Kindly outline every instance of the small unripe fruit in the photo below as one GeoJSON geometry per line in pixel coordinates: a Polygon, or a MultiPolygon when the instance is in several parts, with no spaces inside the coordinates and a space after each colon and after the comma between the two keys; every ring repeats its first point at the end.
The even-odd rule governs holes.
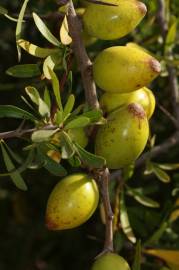
{"type": "Polygon", "coordinates": [[[74,228],[84,223],[89,219],[96,209],[98,204],[99,198],[99,193],[98,188],[95,181],[89,176],[85,174],[80,173],[78,174],[70,175],[61,180],[54,188],[51,193],[48,200],[46,214],[46,224],[49,230],[61,230],[74,228]]]}
{"type": "Polygon", "coordinates": [[[88,143],[88,138],[85,132],[84,128],[76,128],[74,129],[70,129],[68,130],[68,134],[72,140],[73,141],[77,143],[82,147],[85,148],[88,143]]]}
{"type": "Polygon", "coordinates": [[[137,49],[132,47],[122,46],[116,46],[105,49],[101,52],[96,58],[94,62],[93,69],[94,80],[99,87],[104,90],[108,92],[119,93],[125,93],[134,91],[139,89],[145,86],[151,82],[160,72],[160,63],[153,57],[142,50],[137,49]]]}
{"type": "Polygon", "coordinates": [[[142,3],[138,1],[132,0],[105,0],[101,2],[115,5],[115,6],[100,4],[90,3],[87,7],[83,16],[83,20],[85,29],[90,35],[98,38],[104,40],[111,40],[120,38],[126,35],[134,29],[139,23],[145,15],[147,10],[146,6],[142,3]]]}
{"type": "Polygon", "coordinates": [[[127,105],[131,103],[137,103],[141,105],[145,111],[148,119],[150,119],[155,109],[155,98],[151,90],[146,87],[141,88],[141,89],[134,91],[130,93],[119,94],[113,93],[109,93],[107,92],[102,95],[100,99],[100,105],[104,112],[109,113],[117,109],[122,106],[127,105]]]}
{"type": "MultiPolygon", "coordinates": [[[[72,141],[78,143],[81,147],[85,148],[88,143],[88,138],[85,132],[84,128],[75,128],[73,129],[69,129],[67,132],[70,137],[72,141]]],[[[61,133],[59,132],[60,133],[56,133],[53,137],[51,141],[54,144],[58,146],[60,145],[61,141],[61,133]]]]}
{"type": "Polygon", "coordinates": [[[108,115],[107,123],[99,128],[97,132],[95,143],[95,153],[100,156],[104,157],[106,159],[107,165],[110,169],[116,169],[124,167],[134,162],[144,149],[148,139],[149,134],[149,130],[148,121],[145,113],[141,105],[132,103],[117,110],[108,115]]]}
{"type": "Polygon", "coordinates": [[[91,270],[130,270],[130,268],[126,260],[120,256],[116,254],[112,253],[108,253],[104,255],[103,255],[96,260],[93,265],[91,270]]]}

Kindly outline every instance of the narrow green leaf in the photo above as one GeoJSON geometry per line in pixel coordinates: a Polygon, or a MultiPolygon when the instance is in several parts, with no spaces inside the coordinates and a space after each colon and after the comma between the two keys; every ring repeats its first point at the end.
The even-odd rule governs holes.
{"type": "Polygon", "coordinates": [[[90,123],[90,119],[86,117],[82,116],[80,116],[75,119],[71,121],[67,124],[65,126],[66,131],[67,129],[80,128],[85,127],[90,123]]]}
{"type": "Polygon", "coordinates": [[[42,117],[47,117],[45,116],[49,117],[50,116],[50,112],[49,108],[46,103],[42,100],[37,89],[34,87],[29,86],[25,88],[26,92],[30,98],[34,103],[38,105],[38,109],[40,114],[42,117]]]}
{"type": "Polygon", "coordinates": [[[66,132],[62,132],[62,138],[61,136],[62,144],[62,157],[63,159],[67,159],[71,158],[74,154],[75,153],[75,149],[72,141],[69,136],[66,132]]]}
{"type": "Polygon", "coordinates": [[[55,124],[59,125],[58,126],[62,124],[63,120],[63,112],[58,110],[57,111],[55,114],[54,119],[55,124]]]}
{"type": "Polygon", "coordinates": [[[10,155],[14,160],[15,161],[20,164],[22,164],[23,160],[22,157],[21,157],[11,149],[8,145],[4,143],[4,145],[9,153],[10,155]]]}
{"type": "Polygon", "coordinates": [[[166,47],[165,49],[167,49],[167,47],[173,46],[175,43],[176,36],[177,30],[177,21],[175,17],[175,20],[170,27],[168,32],[167,35],[166,40],[165,44],[166,42],[166,47]]]}
{"type": "Polygon", "coordinates": [[[100,120],[102,118],[103,114],[101,110],[93,110],[85,112],[81,115],[89,118],[91,123],[96,122],[100,120]]]}
{"type": "MultiPolygon", "coordinates": [[[[19,22],[17,21],[19,20],[7,14],[4,15],[4,16],[11,21],[15,22],[19,22]]],[[[22,22],[25,22],[23,19],[22,22]]]]}
{"type": "Polygon", "coordinates": [[[55,130],[38,130],[32,133],[31,138],[32,141],[36,143],[45,142],[50,140],[51,136],[52,136],[59,130],[57,129],[55,130]]]}
{"type": "Polygon", "coordinates": [[[106,162],[104,158],[93,154],[89,152],[82,148],[79,144],[75,143],[76,149],[76,153],[78,154],[81,161],[83,163],[88,166],[92,168],[101,168],[105,166],[106,162]]]}
{"type": "Polygon", "coordinates": [[[127,194],[131,196],[138,202],[145,206],[153,208],[157,208],[160,207],[159,203],[146,196],[145,196],[139,192],[134,189],[128,187],[128,191],[127,194]]]}
{"type": "Polygon", "coordinates": [[[22,78],[29,78],[36,77],[41,75],[41,72],[38,65],[36,64],[24,64],[22,65],[16,65],[9,68],[9,69],[5,72],[9,75],[13,77],[22,78]]]}
{"type": "Polygon", "coordinates": [[[1,6],[0,7],[0,14],[4,15],[7,14],[8,14],[8,10],[5,8],[1,6]]]}
{"type": "MultiPolygon", "coordinates": [[[[10,176],[12,180],[16,187],[20,189],[25,191],[27,190],[27,186],[19,172],[15,171],[17,172],[11,173],[11,175],[10,176]]],[[[1,142],[1,148],[5,164],[8,171],[11,171],[15,169],[15,167],[8,154],[5,148],[1,142]]]]}
{"type": "Polygon", "coordinates": [[[60,66],[62,59],[61,60],[61,55],[58,53],[54,53],[50,55],[45,59],[45,60],[43,64],[43,72],[45,77],[49,80],[51,80],[51,76],[49,71],[49,67],[52,70],[56,69],[55,68],[60,66]]]}
{"type": "Polygon", "coordinates": [[[59,49],[49,48],[42,48],[36,45],[31,43],[28,41],[23,39],[19,39],[17,42],[18,45],[27,52],[32,55],[36,57],[43,58],[45,58],[50,55],[56,52],[59,52],[60,53],[59,49]]]}
{"type": "Polygon", "coordinates": [[[39,109],[38,107],[39,112],[42,117],[50,117],[50,111],[48,106],[40,97],[39,102],[39,109]]]}
{"type": "Polygon", "coordinates": [[[76,167],[80,167],[81,166],[81,162],[79,158],[77,158],[79,157],[75,155],[73,156],[72,157],[68,159],[68,163],[69,162],[71,166],[76,167]]]}
{"type": "Polygon", "coordinates": [[[33,13],[33,18],[36,25],[41,34],[51,43],[56,46],[60,47],[62,46],[58,39],[52,34],[48,28],[41,19],[36,13],[33,13]]]}
{"type": "Polygon", "coordinates": [[[120,197],[120,216],[121,226],[124,233],[127,237],[132,243],[136,243],[136,237],[135,237],[132,229],[130,223],[127,211],[126,205],[125,204],[124,193],[122,190],[120,197]]]}
{"type": "Polygon", "coordinates": [[[64,111],[63,115],[64,119],[70,114],[73,109],[75,101],[75,96],[74,95],[70,95],[68,99],[66,105],[65,103],[64,111]]]}
{"type": "Polygon", "coordinates": [[[162,169],[165,170],[175,170],[179,169],[179,163],[174,163],[168,164],[170,163],[161,164],[157,163],[157,166],[162,169]]]}
{"type": "Polygon", "coordinates": [[[167,221],[163,221],[159,226],[159,227],[146,242],[145,245],[146,246],[151,246],[157,243],[167,228],[169,224],[167,221]]]}
{"type": "Polygon", "coordinates": [[[12,105],[0,105],[0,118],[7,117],[18,118],[31,120],[33,121],[38,119],[35,116],[28,112],[22,109],[12,105]]]}
{"type": "MultiPolygon", "coordinates": [[[[18,18],[18,20],[16,28],[16,43],[21,37],[22,27],[23,19],[29,0],[24,0],[23,4],[20,11],[18,18]]],[[[21,58],[21,50],[17,42],[18,59],[20,62],[21,58]]]]}
{"type": "Polygon", "coordinates": [[[49,70],[51,77],[53,90],[56,100],[58,106],[61,111],[63,111],[63,107],[62,105],[60,91],[60,87],[58,79],[54,71],[49,68],[49,70]]]}
{"type": "Polygon", "coordinates": [[[134,261],[132,266],[132,270],[141,270],[141,255],[142,251],[141,242],[140,240],[136,242],[138,243],[137,244],[135,248],[135,256],[134,261]]]}
{"type": "Polygon", "coordinates": [[[171,182],[169,181],[171,180],[169,175],[164,171],[158,167],[157,166],[153,166],[153,172],[157,177],[159,180],[165,183],[171,182]]]}
{"type": "Polygon", "coordinates": [[[39,101],[40,97],[38,90],[34,87],[30,86],[26,86],[28,87],[25,87],[25,90],[27,94],[30,98],[32,101],[33,102],[37,105],[39,105],[39,101]]]}
{"type": "Polygon", "coordinates": [[[41,152],[39,148],[38,150],[38,154],[39,158],[43,163],[44,164],[43,167],[47,169],[50,173],[56,176],[64,176],[68,173],[67,172],[63,166],[59,163],[57,163],[57,162],[53,160],[42,152],[42,150],[41,152]]]}
{"type": "Polygon", "coordinates": [[[34,156],[34,149],[31,149],[29,152],[27,157],[20,167],[16,168],[15,168],[11,171],[8,172],[10,173],[6,173],[0,174],[0,177],[5,176],[11,176],[12,172],[13,174],[18,173],[19,173],[19,174],[23,172],[28,168],[31,166],[34,156]]]}
{"type": "Polygon", "coordinates": [[[123,172],[123,177],[125,181],[126,181],[132,177],[134,173],[135,165],[134,164],[130,164],[130,165],[124,167],[123,172]]]}
{"type": "Polygon", "coordinates": [[[51,99],[49,91],[47,87],[45,87],[44,96],[44,101],[47,105],[50,111],[51,107],[51,99]]]}

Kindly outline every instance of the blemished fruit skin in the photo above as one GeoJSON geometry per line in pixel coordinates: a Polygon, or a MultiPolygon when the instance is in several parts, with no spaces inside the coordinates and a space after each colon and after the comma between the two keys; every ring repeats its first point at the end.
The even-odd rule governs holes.
{"type": "Polygon", "coordinates": [[[88,220],[92,215],[96,209],[98,204],[99,198],[99,193],[98,188],[95,181],[89,176],[85,174],[80,173],[76,174],[70,175],[63,179],[55,186],[50,195],[47,203],[46,216],[46,225],[49,230],[62,230],[74,228],[79,226],[88,220]]]}
{"type": "Polygon", "coordinates": [[[116,254],[112,253],[108,253],[104,255],[103,255],[96,260],[93,265],[91,269],[92,270],[130,270],[130,268],[126,260],[120,256],[116,254]]]}
{"type": "Polygon", "coordinates": [[[134,91],[139,89],[149,84],[154,78],[158,76],[161,70],[160,63],[153,57],[142,50],[137,49],[132,47],[122,46],[114,46],[106,49],[99,53],[94,62],[93,67],[93,71],[94,79],[96,83],[99,87],[107,92],[116,93],[126,93],[134,91]]]}
{"type": "Polygon", "coordinates": [[[117,169],[122,168],[134,162],[138,157],[144,149],[148,139],[149,133],[149,127],[147,118],[146,114],[141,105],[133,103],[123,107],[115,111],[110,114],[107,119],[107,123],[102,126],[98,129],[95,141],[95,153],[100,156],[105,157],[107,165],[110,169],[117,169]]]}
{"type": "Polygon", "coordinates": [[[101,1],[103,2],[116,5],[117,6],[112,6],[108,5],[91,3],[87,6],[83,18],[84,28],[90,35],[103,40],[112,40],[120,38],[126,35],[134,29],[138,25],[145,15],[147,11],[146,6],[141,2],[133,0],[105,0],[101,1]]]}
{"type": "Polygon", "coordinates": [[[156,103],[155,98],[151,90],[146,87],[141,88],[141,89],[134,91],[130,93],[121,94],[109,93],[107,92],[102,95],[100,99],[100,105],[104,112],[109,113],[117,109],[122,106],[127,105],[131,103],[137,103],[141,104],[146,113],[148,119],[150,119],[154,112],[156,103]]]}

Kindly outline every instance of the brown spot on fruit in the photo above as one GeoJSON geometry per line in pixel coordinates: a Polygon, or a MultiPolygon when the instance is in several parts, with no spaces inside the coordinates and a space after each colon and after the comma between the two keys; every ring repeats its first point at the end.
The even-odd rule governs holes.
{"type": "Polygon", "coordinates": [[[161,71],[161,65],[160,64],[156,59],[152,58],[149,60],[150,69],[151,67],[152,71],[154,71],[156,73],[160,73],[161,71]]]}
{"type": "Polygon", "coordinates": [[[140,104],[134,103],[130,103],[128,106],[128,110],[132,115],[133,113],[133,116],[138,118],[140,119],[144,119],[146,116],[146,114],[143,108],[140,104]]]}
{"type": "Polygon", "coordinates": [[[46,226],[48,229],[49,230],[56,230],[57,228],[57,224],[55,224],[55,223],[51,221],[49,217],[46,217],[46,223],[45,221],[46,226]]]}
{"type": "Polygon", "coordinates": [[[147,13],[147,8],[145,4],[141,2],[137,2],[137,7],[138,5],[139,10],[143,16],[147,13]]]}

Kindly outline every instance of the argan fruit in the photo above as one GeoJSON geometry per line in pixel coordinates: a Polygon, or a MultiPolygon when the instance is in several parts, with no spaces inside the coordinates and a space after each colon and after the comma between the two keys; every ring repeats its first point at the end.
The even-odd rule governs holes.
{"type": "Polygon", "coordinates": [[[88,142],[88,138],[85,132],[84,128],[77,128],[73,129],[69,129],[68,131],[68,134],[72,140],[73,141],[77,143],[82,147],[85,148],[87,146],[88,142]]]}
{"type": "Polygon", "coordinates": [[[107,123],[102,126],[98,129],[95,141],[95,153],[100,156],[105,157],[107,165],[110,169],[118,169],[129,165],[135,161],[144,149],[148,139],[149,133],[149,127],[147,118],[145,112],[140,104],[132,103],[127,106],[122,107],[115,111],[110,114],[107,119],[107,123]]]}
{"type": "Polygon", "coordinates": [[[130,270],[130,268],[126,260],[122,257],[114,253],[105,253],[107,254],[103,255],[96,260],[93,265],[91,269],[92,270],[130,270]]]}
{"type": "Polygon", "coordinates": [[[148,119],[150,119],[155,109],[155,105],[156,103],[155,98],[151,90],[146,87],[141,88],[141,89],[134,91],[130,93],[119,94],[113,93],[114,94],[110,93],[107,92],[102,95],[100,99],[100,105],[104,112],[109,113],[117,109],[122,106],[127,105],[131,103],[137,103],[141,104],[146,113],[148,119]]]}
{"type": "MultiPolygon", "coordinates": [[[[69,129],[67,132],[71,139],[73,141],[77,143],[82,147],[85,148],[88,143],[88,138],[85,132],[84,128],[76,128],[72,129],[69,129]]],[[[51,141],[51,143],[52,143],[58,146],[60,145],[61,140],[60,136],[61,136],[60,132],[58,133],[56,133],[53,137],[51,141]]]]}
{"type": "Polygon", "coordinates": [[[126,35],[134,29],[140,22],[146,14],[147,10],[146,6],[142,2],[131,0],[102,0],[100,1],[111,5],[98,4],[94,3],[90,3],[86,8],[85,12],[83,16],[84,27],[87,32],[92,36],[104,40],[112,40],[120,38],[126,35]]]}
{"type": "Polygon", "coordinates": [[[149,84],[153,79],[159,75],[161,69],[160,64],[155,58],[143,51],[132,47],[122,46],[116,46],[105,49],[101,52],[96,58],[93,65],[93,71],[94,79],[96,83],[99,87],[107,92],[120,93],[125,93],[134,91],[139,89],[149,84]]]}
{"type": "Polygon", "coordinates": [[[85,174],[80,173],[76,174],[70,175],[63,179],[55,186],[50,195],[48,200],[46,214],[46,224],[49,230],[60,230],[69,229],[77,227],[87,221],[92,215],[96,209],[98,204],[99,198],[99,193],[98,188],[95,181],[89,176],[85,174]]]}

